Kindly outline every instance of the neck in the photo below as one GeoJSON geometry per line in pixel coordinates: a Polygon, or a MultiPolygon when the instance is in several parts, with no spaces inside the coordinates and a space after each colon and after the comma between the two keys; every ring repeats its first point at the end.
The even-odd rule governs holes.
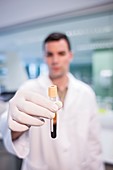
{"type": "Polygon", "coordinates": [[[63,91],[67,88],[68,84],[68,79],[67,75],[64,75],[64,76],[56,78],[49,78],[52,80],[53,84],[57,85],[58,89],[62,91],[63,91]]]}

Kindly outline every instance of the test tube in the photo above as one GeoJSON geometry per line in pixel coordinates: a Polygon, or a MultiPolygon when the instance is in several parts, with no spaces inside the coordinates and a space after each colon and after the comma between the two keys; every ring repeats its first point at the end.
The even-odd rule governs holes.
{"type": "MultiPolygon", "coordinates": [[[[55,117],[54,118],[50,120],[50,128],[51,136],[52,138],[56,138],[57,134],[57,114],[55,111],[55,117]]],[[[49,87],[48,90],[48,95],[50,99],[50,100],[55,102],[57,98],[57,86],[55,85],[53,85],[49,87]]]]}

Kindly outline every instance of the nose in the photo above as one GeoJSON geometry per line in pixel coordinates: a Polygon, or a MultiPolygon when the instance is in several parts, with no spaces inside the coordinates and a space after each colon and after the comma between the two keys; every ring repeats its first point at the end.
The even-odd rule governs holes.
{"type": "Polygon", "coordinates": [[[58,57],[59,56],[55,55],[53,57],[53,62],[56,63],[59,61],[58,57]]]}

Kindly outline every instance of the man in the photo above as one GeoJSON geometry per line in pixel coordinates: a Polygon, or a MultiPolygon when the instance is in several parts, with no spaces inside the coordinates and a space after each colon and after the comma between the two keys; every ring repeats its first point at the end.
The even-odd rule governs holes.
{"type": "Polygon", "coordinates": [[[70,43],[66,35],[61,33],[51,33],[45,40],[43,45],[44,49],[45,62],[47,63],[49,70],[49,76],[41,76],[34,80],[30,80],[26,83],[18,90],[16,94],[9,103],[8,123],[9,131],[6,125],[7,125],[5,116],[4,115],[2,126],[2,132],[4,135],[4,142],[7,148],[11,153],[15,154],[19,157],[24,159],[22,169],[25,170],[103,170],[103,167],[101,157],[101,150],[98,133],[99,129],[97,118],[97,107],[94,93],[90,87],[82,82],[74,78],[69,72],[69,66],[72,59],[72,55],[71,50],[70,43]],[[60,110],[60,102],[55,103],[49,100],[47,93],[48,87],[53,84],[57,85],[58,89],[58,99],[62,101],[63,106],[60,110]],[[58,117],[57,132],[57,138],[53,139],[50,135],[50,119],[54,118],[56,111],[58,117]]]}

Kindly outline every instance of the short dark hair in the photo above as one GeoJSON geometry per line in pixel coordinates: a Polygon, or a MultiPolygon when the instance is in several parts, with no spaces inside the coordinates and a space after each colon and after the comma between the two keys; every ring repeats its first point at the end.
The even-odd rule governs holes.
{"type": "Polygon", "coordinates": [[[60,41],[58,40],[64,39],[67,43],[69,49],[71,52],[71,45],[68,37],[66,37],[68,36],[64,34],[59,32],[55,32],[50,34],[49,34],[44,41],[43,46],[44,48],[45,46],[45,44],[49,42],[56,41],[60,41]]]}

